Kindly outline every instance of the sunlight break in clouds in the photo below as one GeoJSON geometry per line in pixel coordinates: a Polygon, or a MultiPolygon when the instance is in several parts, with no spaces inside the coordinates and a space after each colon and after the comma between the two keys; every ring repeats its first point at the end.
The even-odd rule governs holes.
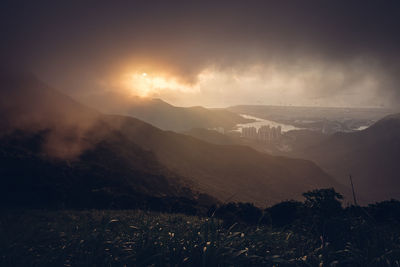
{"type": "Polygon", "coordinates": [[[213,66],[206,68],[199,73],[194,83],[187,83],[180,77],[171,73],[151,72],[142,72],[140,68],[135,72],[128,72],[123,77],[123,90],[132,95],[150,98],[160,98],[174,105],[183,106],[201,105],[211,107],[221,107],[246,103],[253,104],[288,105],[327,106],[347,106],[351,103],[355,106],[371,106],[371,103],[380,104],[382,100],[378,98],[379,80],[379,73],[375,73],[365,68],[363,64],[356,63],[351,67],[343,69],[339,66],[316,63],[303,62],[297,65],[260,64],[241,68],[220,68],[213,66]]]}
{"type": "Polygon", "coordinates": [[[196,92],[200,89],[198,85],[188,85],[178,82],[175,78],[156,75],[152,75],[151,73],[142,72],[144,73],[135,73],[131,75],[127,75],[128,77],[127,81],[125,81],[125,87],[126,85],[133,95],[136,95],[142,97],[155,97],[161,95],[166,93],[164,92],[185,93],[191,93],[196,92]]]}

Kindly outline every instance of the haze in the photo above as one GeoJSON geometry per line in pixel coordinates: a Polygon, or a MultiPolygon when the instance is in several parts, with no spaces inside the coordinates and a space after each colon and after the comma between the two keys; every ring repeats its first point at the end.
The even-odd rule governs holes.
{"type": "Polygon", "coordinates": [[[238,104],[304,105],[311,106],[351,106],[396,107],[399,102],[399,69],[398,1],[387,1],[380,3],[373,1],[318,2],[297,3],[290,1],[217,1],[195,3],[183,1],[123,1],[115,5],[107,1],[92,3],[49,2],[41,6],[34,2],[22,3],[18,1],[2,6],[3,28],[7,41],[2,44],[2,63],[31,71],[51,85],[77,97],[114,92],[162,99],[173,104],[183,106],[202,105],[212,107],[220,107],[238,104]],[[144,73],[148,74],[147,79],[154,79],[143,88],[143,81],[131,78],[144,73]]]}
{"type": "Polygon", "coordinates": [[[161,0],[75,1],[7,0],[0,3],[0,239],[0,266],[325,266],[399,266],[400,247],[400,1],[354,0],[212,0],[161,0]]]}

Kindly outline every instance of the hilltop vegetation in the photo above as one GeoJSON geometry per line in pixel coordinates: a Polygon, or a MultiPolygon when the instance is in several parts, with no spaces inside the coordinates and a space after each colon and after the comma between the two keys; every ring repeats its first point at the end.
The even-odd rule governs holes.
{"type": "Polygon", "coordinates": [[[239,203],[226,205],[236,207],[235,218],[223,216],[223,212],[216,217],[196,217],[179,214],[171,214],[129,210],[113,211],[109,210],[71,211],[4,210],[0,222],[0,266],[177,266],[380,266],[399,266],[400,250],[400,201],[389,201],[363,208],[357,207],[342,208],[340,204],[340,195],[329,189],[309,192],[305,194],[306,200],[302,202],[291,201],[280,203],[261,212],[257,220],[244,222],[242,218],[249,218],[243,211],[254,211],[250,204],[239,203]]]}

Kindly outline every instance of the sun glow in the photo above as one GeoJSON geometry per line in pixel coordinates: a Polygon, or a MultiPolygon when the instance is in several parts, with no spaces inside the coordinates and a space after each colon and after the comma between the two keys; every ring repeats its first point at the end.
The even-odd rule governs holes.
{"type": "Polygon", "coordinates": [[[194,92],[199,89],[197,85],[192,85],[194,86],[184,84],[171,77],[159,76],[152,75],[148,73],[144,72],[142,73],[136,73],[130,76],[129,83],[129,87],[133,94],[142,97],[147,97],[156,96],[160,94],[164,91],[173,91],[190,92],[194,92]]]}

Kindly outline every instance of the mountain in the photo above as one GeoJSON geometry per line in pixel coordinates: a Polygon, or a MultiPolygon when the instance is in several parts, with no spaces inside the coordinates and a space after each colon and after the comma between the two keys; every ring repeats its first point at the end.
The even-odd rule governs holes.
{"type": "Polygon", "coordinates": [[[183,134],[188,135],[207,142],[209,143],[223,145],[228,145],[241,144],[239,140],[240,140],[240,138],[229,135],[223,134],[216,131],[202,128],[194,128],[188,131],[182,132],[183,134]]]}
{"type": "Polygon", "coordinates": [[[85,151],[77,158],[73,160],[67,160],[51,157],[42,152],[42,146],[50,131],[45,130],[36,133],[17,131],[1,137],[0,142],[1,206],[25,206],[39,208],[47,207],[54,208],[120,208],[147,207],[154,201],[160,201],[166,197],[185,197],[194,201],[194,194],[184,189],[178,184],[179,178],[162,167],[151,153],[142,150],[130,142],[124,141],[114,133],[110,133],[106,138],[85,151]]]}
{"type": "Polygon", "coordinates": [[[307,158],[314,161],[325,170],[343,184],[349,184],[349,173],[353,176],[356,192],[369,202],[385,200],[392,198],[400,199],[400,192],[398,189],[400,185],[400,167],[399,163],[400,155],[400,114],[393,114],[385,117],[366,129],[361,131],[350,133],[337,133],[319,143],[313,145],[296,153],[296,156],[307,158]]]}
{"type": "Polygon", "coordinates": [[[150,151],[146,151],[122,136],[117,130],[110,127],[107,122],[107,116],[101,114],[48,87],[31,75],[9,74],[1,73],[0,78],[1,83],[0,98],[0,206],[17,206],[41,208],[132,208],[137,207],[195,213],[196,208],[205,209],[216,201],[211,197],[191,191],[184,183],[182,178],[165,168],[150,151]]]}
{"type": "Polygon", "coordinates": [[[307,129],[315,131],[319,131],[325,134],[331,134],[337,132],[351,132],[366,128],[385,116],[393,113],[393,109],[383,108],[355,108],[339,107],[285,106],[253,105],[242,105],[229,107],[226,109],[239,114],[244,114],[293,126],[303,129],[307,129]]]}
{"type": "Polygon", "coordinates": [[[149,123],[164,130],[183,131],[189,130],[193,128],[212,128],[221,127],[229,129],[240,123],[244,123],[252,121],[237,114],[224,109],[208,109],[200,106],[192,107],[177,107],[169,104],[160,99],[154,99],[142,98],[135,96],[118,95],[117,93],[94,94],[83,100],[86,104],[104,112],[110,114],[115,114],[132,116],[149,123]]]}
{"type": "Polygon", "coordinates": [[[157,157],[160,162],[174,172],[190,180],[199,191],[208,193],[222,201],[229,199],[238,201],[253,202],[263,207],[266,203],[275,203],[285,199],[300,198],[302,192],[315,188],[336,186],[336,188],[343,189],[339,185],[312,162],[305,160],[271,156],[254,150],[247,146],[229,145],[218,145],[205,142],[198,139],[173,132],[166,132],[131,117],[110,116],[110,123],[118,127],[125,136],[146,150],[152,151],[157,157]]]}
{"type": "MultiPolygon", "coordinates": [[[[2,94],[1,111],[2,134],[3,162],[10,158],[19,158],[21,149],[24,172],[21,182],[29,181],[31,188],[43,176],[39,170],[43,170],[47,188],[54,180],[62,189],[67,183],[70,193],[82,183],[87,185],[82,192],[98,191],[99,187],[94,181],[102,180],[101,190],[106,191],[114,190],[115,194],[127,187],[132,192],[158,197],[163,196],[179,197],[190,195],[186,198],[198,200],[202,195],[196,192],[206,193],[220,200],[249,201],[261,206],[292,198],[299,199],[302,192],[317,188],[334,186],[341,191],[341,186],[311,161],[272,156],[258,152],[246,146],[211,144],[189,136],[159,129],[142,121],[128,116],[112,115],[105,115],[79,104],[70,98],[48,87],[32,77],[1,77],[2,94]],[[18,139],[17,130],[28,134],[27,141],[18,139]],[[32,163],[40,161],[47,167],[36,169],[38,165],[32,163]],[[41,140],[35,145],[31,145],[31,138],[41,140]],[[9,145],[17,147],[11,149],[9,145]]],[[[1,171],[8,175],[2,175],[3,183],[14,179],[13,173],[18,173],[20,162],[9,164],[3,163],[1,171]]],[[[19,182],[9,183],[9,189],[19,186],[19,182]]]]}

